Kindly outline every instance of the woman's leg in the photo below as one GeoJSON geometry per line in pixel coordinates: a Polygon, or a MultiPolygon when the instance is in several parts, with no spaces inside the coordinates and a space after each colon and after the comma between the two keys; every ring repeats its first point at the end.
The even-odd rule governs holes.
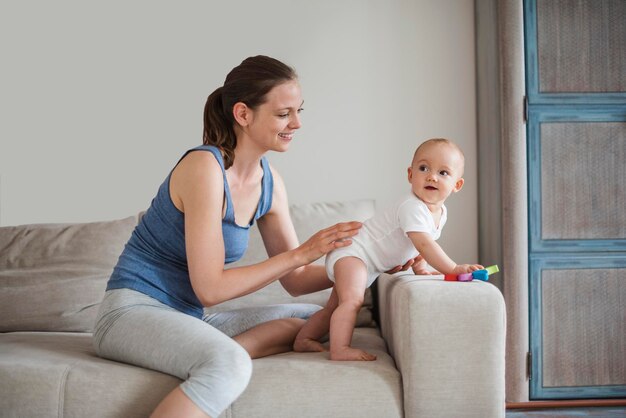
{"type": "Polygon", "coordinates": [[[150,418],[168,418],[173,417],[197,418],[212,417],[206,414],[190,400],[178,386],[164,398],[150,416],[150,418]]]}
{"type": "Polygon", "coordinates": [[[201,320],[179,312],[143,294],[126,289],[107,292],[95,327],[94,340],[96,351],[100,356],[177,376],[185,381],[162,401],[154,412],[154,416],[205,416],[216,417],[240,395],[248,384],[252,370],[251,359],[243,348],[230,338],[201,320]]]}
{"type": "Polygon", "coordinates": [[[232,338],[238,343],[247,351],[251,358],[258,358],[281,353],[291,351],[295,337],[306,321],[298,318],[284,318],[270,321],[259,325],[232,338]]]}
{"type": "Polygon", "coordinates": [[[281,304],[265,306],[245,308],[209,314],[204,317],[204,321],[230,336],[244,348],[252,358],[257,358],[284,352],[291,351],[295,337],[307,319],[322,307],[311,304],[281,304]]]}
{"type": "Polygon", "coordinates": [[[273,320],[291,318],[297,318],[306,320],[319,310],[322,309],[319,305],[300,303],[290,303],[288,304],[280,304],[241,308],[225,311],[216,312],[208,314],[203,317],[203,321],[231,337],[238,335],[259,325],[273,320]]]}
{"type": "Polygon", "coordinates": [[[335,283],[338,299],[338,305],[332,315],[330,323],[330,360],[364,360],[368,361],[375,360],[376,356],[359,349],[354,348],[350,346],[358,312],[363,303],[368,275],[367,269],[363,261],[355,257],[346,257],[337,261],[334,266],[335,283]]]}

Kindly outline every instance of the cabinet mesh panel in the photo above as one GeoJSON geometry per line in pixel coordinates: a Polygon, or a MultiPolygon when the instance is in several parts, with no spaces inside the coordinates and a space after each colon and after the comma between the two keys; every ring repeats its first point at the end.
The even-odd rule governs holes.
{"type": "Polygon", "coordinates": [[[591,123],[569,122],[566,123],[542,123],[541,128],[541,169],[542,239],[626,239],[626,122],[591,123]]]}
{"type": "Polygon", "coordinates": [[[626,92],[626,0],[537,0],[537,28],[539,76],[540,83],[539,88],[541,93],[608,92],[626,92]]]}
{"type": "Polygon", "coordinates": [[[542,278],[543,377],[543,387],[609,385],[626,385],[626,379],[626,278],[626,268],[618,269],[595,269],[543,270],[542,278]]]}

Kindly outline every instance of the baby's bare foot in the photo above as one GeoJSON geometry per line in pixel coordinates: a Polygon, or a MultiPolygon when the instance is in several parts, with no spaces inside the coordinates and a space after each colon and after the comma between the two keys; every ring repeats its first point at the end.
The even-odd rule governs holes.
{"type": "Polygon", "coordinates": [[[341,361],[371,361],[376,360],[376,356],[359,349],[349,347],[345,347],[337,350],[331,351],[330,356],[330,360],[341,361]]]}
{"type": "Polygon", "coordinates": [[[304,338],[302,339],[297,339],[294,343],[293,350],[297,352],[324,352],[328,350],[324,347],[320,342],[312,339],[304,338]]]}

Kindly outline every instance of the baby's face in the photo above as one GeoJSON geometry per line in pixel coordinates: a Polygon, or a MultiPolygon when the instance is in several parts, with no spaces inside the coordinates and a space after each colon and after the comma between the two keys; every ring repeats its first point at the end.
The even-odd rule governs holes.
{"type": "Polygon", "coordinates": [[[464,166],[463,155],[452,145],[444,143],[432,143],[422,147],[416,155],[411,166],[408,170],[408,179],[412,186],[413,193],[423,201],[428,204],[437,206],[441,206],[451,193],[455,193],[462,188],[464,181],[462,177],[464,166]]]}

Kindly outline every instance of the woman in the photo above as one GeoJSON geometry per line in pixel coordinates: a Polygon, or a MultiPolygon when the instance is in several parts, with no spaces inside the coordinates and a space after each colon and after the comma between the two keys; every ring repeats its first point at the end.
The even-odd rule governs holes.
{"type": "Polygon", "coordinates": [[[185,381],[164,399],[153,412],[154,417],[217,416],[243,392],[251,375],[251,359],[291,350],[293,339],[305,321],[315,310],[305,305],[260,308],[226,316],[227,322],[217,313],[203,319],[202,309],[255,291],[278,279],[290,295],[302,295],[331,286],[322,266],[308,265],[333,249],[350,245],[350,239],[362,225],[358,222],[341,223],[320,231],[300,246],[289,215],[285,186],[281,178],[263,156],[268,151],[285,152],[300,126],[301,94],[295,71],[279,61],[265,56],[256,56],[245,60],[228,74],[223,86],[214,91],[207,100],[204,117],[204,145],[188,151],[169,174],[129,240],[110,278],[96,324],[94,344],[100,356],[176,375],[185,381]],[[249,226],[257,222],[270,258],[255,265],[225,270],[225,265],[240,258],[247,247],[249,226]]]}

